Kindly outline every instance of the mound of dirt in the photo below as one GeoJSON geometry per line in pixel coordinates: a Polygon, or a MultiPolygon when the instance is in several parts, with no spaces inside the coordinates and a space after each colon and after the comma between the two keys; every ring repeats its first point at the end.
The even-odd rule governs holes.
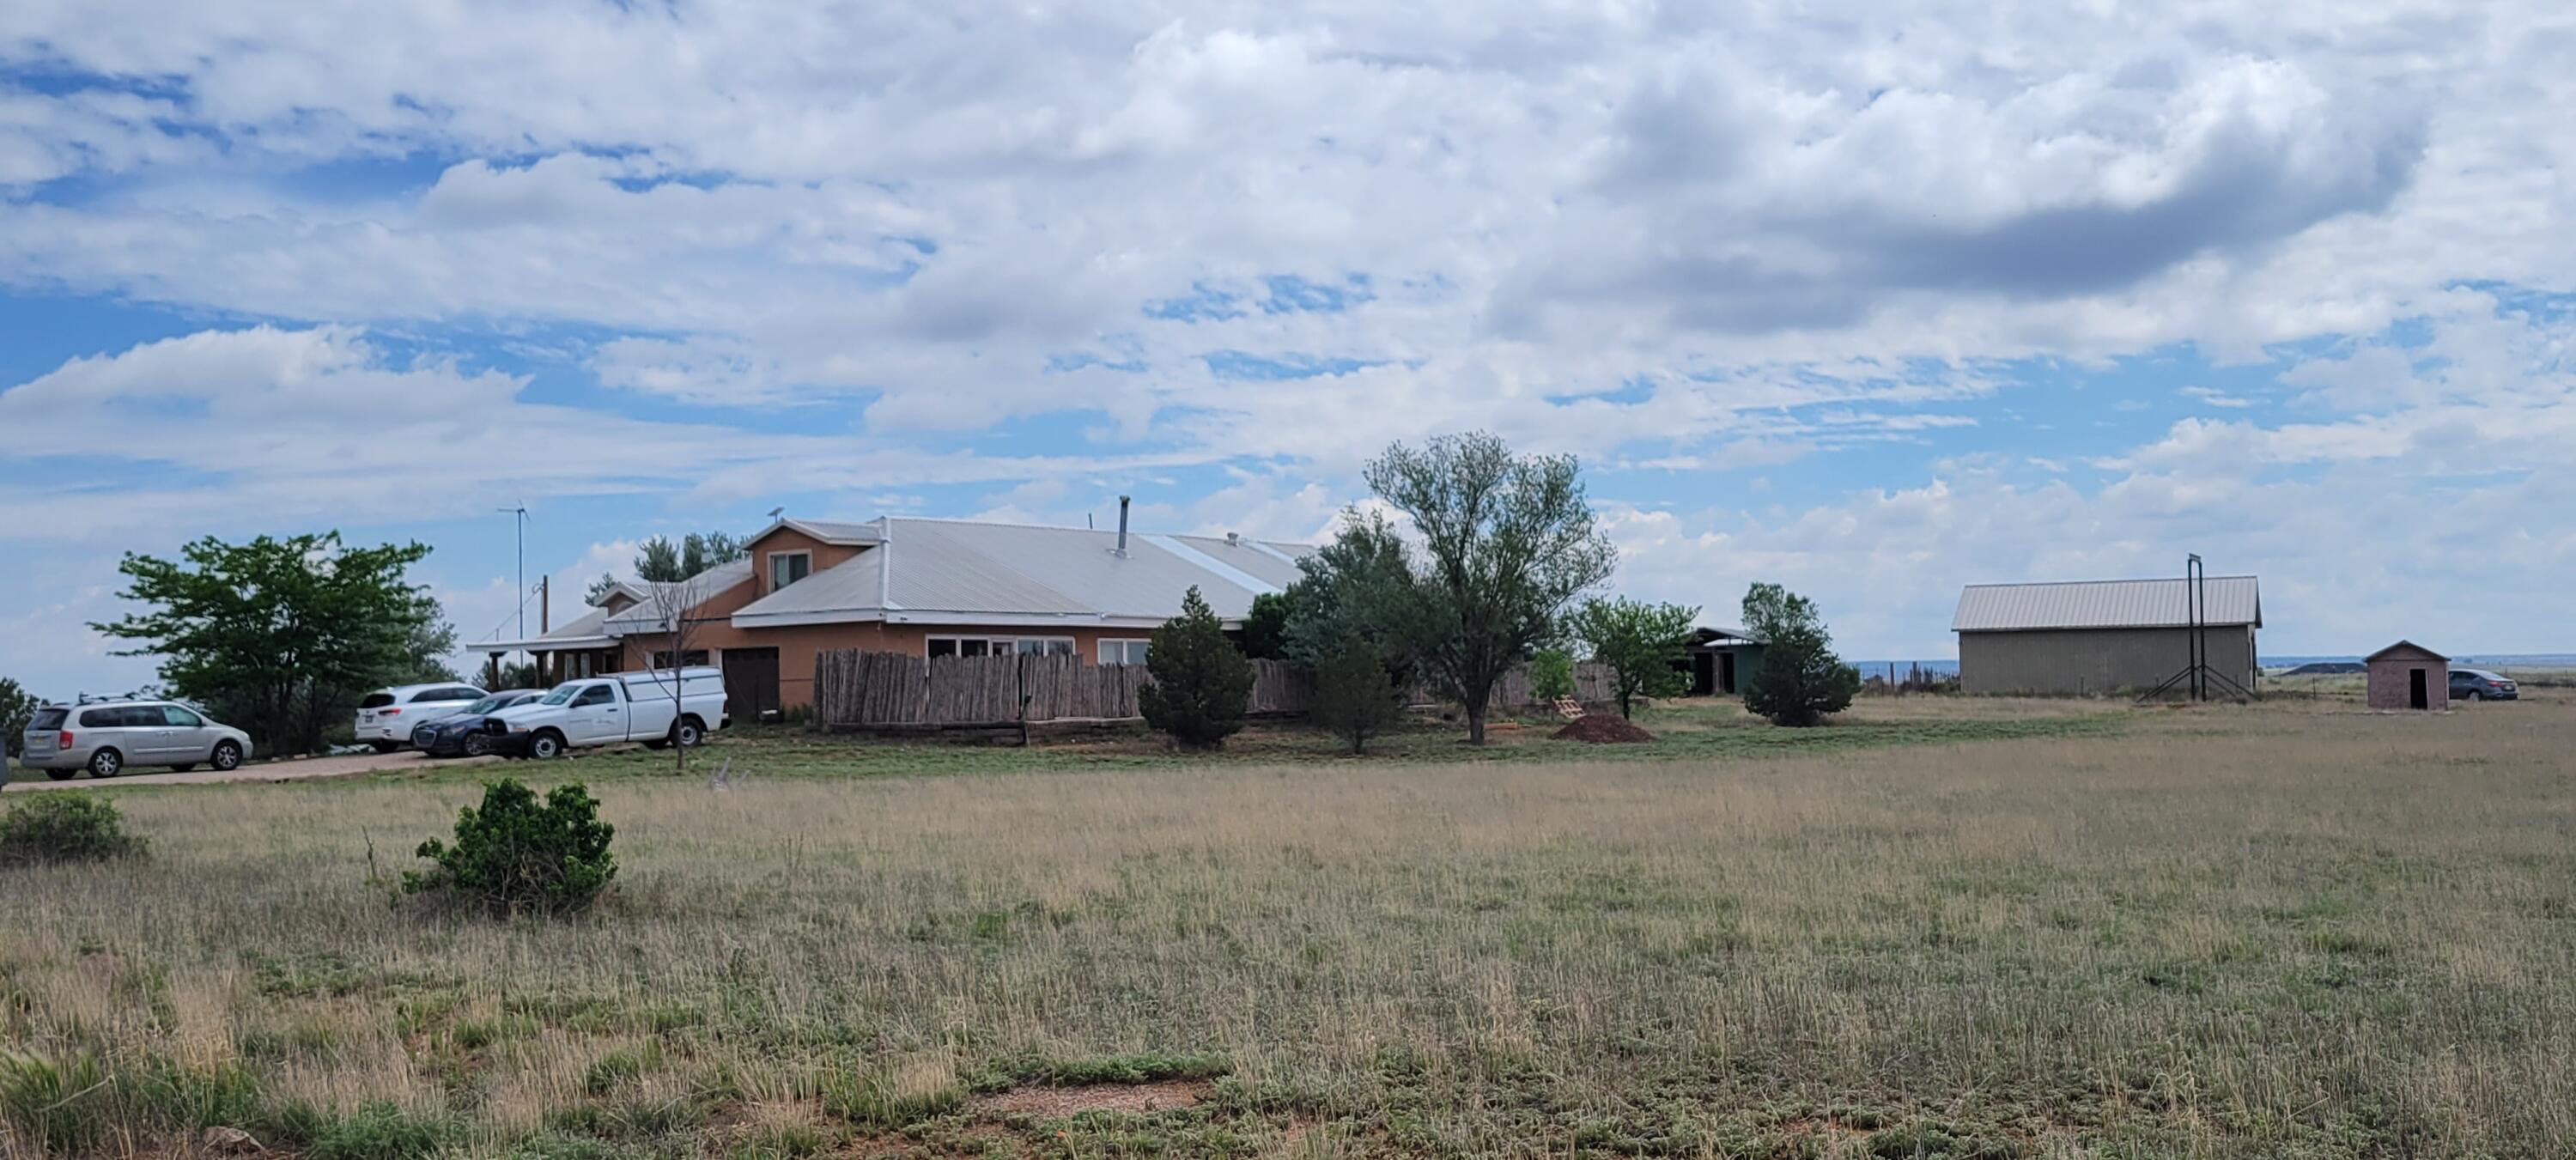
{"type": "Polygon", "coordinates": [[[1653,735],[1625,719],[1613,714],[1590,714],[1573,721],[1551,735],[1555,739],[1574,740],[1597,744],[1644,743],[1655,741],[1653,735]]]}

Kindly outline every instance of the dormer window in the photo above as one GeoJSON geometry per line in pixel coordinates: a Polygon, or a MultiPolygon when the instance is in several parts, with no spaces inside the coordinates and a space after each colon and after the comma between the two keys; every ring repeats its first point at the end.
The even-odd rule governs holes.
{"type": "Polygon", "coordinates": [[[811,574],[811,553],[807,551],[773,552],[768,555],[770,574],[770,591],[777,591],[805,578],[811,574]]]}

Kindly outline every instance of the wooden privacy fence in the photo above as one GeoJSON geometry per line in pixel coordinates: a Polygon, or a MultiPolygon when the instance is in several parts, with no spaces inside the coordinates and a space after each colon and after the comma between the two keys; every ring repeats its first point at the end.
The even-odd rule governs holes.
{"type": "MultiPolygon", "coordinates": [[[[1145,665],[1094,665],[1069,654],[925,658],[908,654],[854,650],[828,650],[817,653],[814,689],[817,721],[826,728],[981,726],[1067,720],[1130,720],[1142,717],[1137,694],[1150,679],[1145,665]]],[[[1248,711],[1256,715],[1300,716],[1311,709],[1315,681],[1310,670],[1284,661],[1254,660],[1248,711]]],[[[1575,666],[1576,697],[1587,702],[1605,702],[1613,697],[1609,667],[1586,662],[1575,666]]],[[[1500,706],[1534,705],[1525,670],[1514,670],[1497,686],[1493,703],[1500,706]]],[[[1432,700],[1418,688],[1410,699],[1419,705],[1432,700]]]]}
{"type": "MultiPolygon", "coordinates": [[[[1144,665],[1094,665],[1071,655],[1027,655],[924,658],[907,654],[831,649],[817,653],[815,687],[817,720],[826,727],[997,725],[1021,721],[1122,720],[1141,718],[1138,695],[1150,677],[1144,665]]],[[[1311,704],[1313,677],[1303,669],[1281,661],[1255,660],[1250,713],[1288,715],[1305,713],[1311,704]]]]}

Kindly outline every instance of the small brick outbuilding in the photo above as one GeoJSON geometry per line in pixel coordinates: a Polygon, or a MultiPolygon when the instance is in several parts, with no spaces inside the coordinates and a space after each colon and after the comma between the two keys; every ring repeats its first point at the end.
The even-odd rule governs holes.
{"type": "Polygon", "coordinates": [[[2448,658],[2403,639],[2366,657],[2368,705],[2372,710],[2444,710],[2448,708],[2448,658]]]}

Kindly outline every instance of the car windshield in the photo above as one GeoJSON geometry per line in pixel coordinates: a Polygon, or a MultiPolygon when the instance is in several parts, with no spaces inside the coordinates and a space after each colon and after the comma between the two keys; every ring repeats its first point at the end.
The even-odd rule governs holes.
{"type": "Polygon", "coordinates": [[[567,684],[553,689],[540,702],[550,706],[564,705],[582,690],[582,686],[567,684]]]}

